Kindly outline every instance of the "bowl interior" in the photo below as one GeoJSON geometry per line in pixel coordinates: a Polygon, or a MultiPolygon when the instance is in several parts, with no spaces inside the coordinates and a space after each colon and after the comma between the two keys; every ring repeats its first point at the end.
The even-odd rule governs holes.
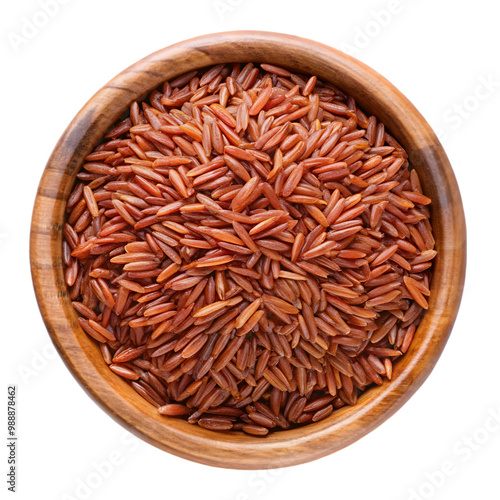
{"type": "Polygon", "coordinates": [[[465,224],[460,194],[453,172],[442,147],[427,123],[406,98],[385,79],[355,59],[321,44],[289,35],[257,32],[234,32],[204,36],[177,44],[154,53],[122,72],[94,95],[73,120],[54,149],[41,180],[33,214],[30,252],[33,279],[40,310],[53,341],[68,367],[83,387],[99,405],[121,424],[143,439],[171,453],[206,464],[234,468],[267,468],[294,465],[315,459],[342,448],[363,436],[379,425],[405,403],[428,376],[446,343],[459,307],[465,272],[465,224]],[[236,432],[216,433],[175,418],[163,417],[125,382],[105,365],[98,347],[80,328],[66,290],[61,253],[66,201],[85,156],[92,151],[106,131],[127,109],[131,102],[141,99],[164,81],[191,70],[226,62],[268,62],[315,75],[331,82],[352,96],[365,111],[378,117],[390,132],[407,150],[411,165],[417,169],[426,194],[432,198],[431,214],[438,255],[435,261],[429,309],[418,329],[410,349],[394,367],[393,380],[367,390],[360,398],[356,406],[342,408],[323,421],[302,428],[273,433],[263,439],[236,432]]]}

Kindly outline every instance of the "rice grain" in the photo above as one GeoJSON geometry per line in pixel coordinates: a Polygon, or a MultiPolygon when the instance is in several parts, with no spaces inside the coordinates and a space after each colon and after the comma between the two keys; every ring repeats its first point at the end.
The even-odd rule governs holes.
{"type": "Polygon", "coordinates": [[[367,116],[350,98],[316,76],[300,74],[273,64],[219,65],[181,75],[153,91],[143,103],[133,102],[128,116],[114,126],[85,161],[68,200],[63,246],[65,279],[81,328],[98,343],[105,363],[166,417],[182,418],[211,431],[242,431],[255,437],[328,418],[339,407],[355,404],[362,391],[393,377],[393,365],[411,346],[424,310],[429,307],[432,262],[437,253],[429,217],[430,198],[425,195],[416,170],[410,167],[407,154],[375,116],[367,116]]]}

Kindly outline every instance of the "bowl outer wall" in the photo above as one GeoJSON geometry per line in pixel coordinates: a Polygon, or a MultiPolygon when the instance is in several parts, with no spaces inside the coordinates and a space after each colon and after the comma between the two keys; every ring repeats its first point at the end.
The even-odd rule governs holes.
{"type": "Polygon", "coordinates": [[[251,31],[213,34],[184,41],[153,53],[120,73],[93,96],[71,122],[56,146],[43,173],[34,207],[31,232],[30,253],[33,282],[40,311],[53,342],[71,372],[94,401],[123,426],[144,440],[164,450],[184,458],[214,466],[243,469],[262,469],[295,465],[313,460],[341,449],[370,432],[397,411],[427,378],[446,344],[458,311],[465,277],[466,245],[465,219],[458,186],[446,154],[429,125],[409,101],[387,80],[359,61],[339,51],[319,43],[289,35],[251,31]],[[196,68],[224,62],[266,62],[289,67],[326,79],[351,95],[364,110],[377,116],[392,134],[407,150],[411,164],[418,170],[425,193],[433,199],[431,214],[438,255],[435,262],[429,307],[408,352],[394,367],[393,381],[371,388],[361,395],[357,406],[339,409],[323,421],[300,428],[270,434],[263,439],[234,432],[216,433],[174,418],[165,418],[104,364],[98,346],[80,329],[66,289],[61,253],[65,205],[84,157],[90,153],[110,126],[120,118],[134,100],[143,98],[164,81],[196,68]]]}

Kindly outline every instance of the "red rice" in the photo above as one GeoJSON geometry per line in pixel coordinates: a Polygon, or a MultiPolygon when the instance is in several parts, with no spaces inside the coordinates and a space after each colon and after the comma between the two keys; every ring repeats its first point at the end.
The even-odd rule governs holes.
{"type": "Polygon", "coordinates": [[[409,164],[407,154],[375,116],[366,116],[351,98],[327,82],[270,64],[252,65],[220,65],[179,76],[153,92],[146,101],[131,104],[130,116],[116,124],[86,159],[67,204],[67,222],[64,227],[63,257],[66,282],[82,329],[99,344],[104,360],[114,373],[129,381],[135,390],[167,417],[184,418],[211,431],[239,430],[257,436],[324,419],[344,405],[353,405],[367,387],[395,377],[395,362],[410,346],[430,295],[431,261],[436,255],[427,205],[432,202],[423,192],[417,173],[409,164]]]}

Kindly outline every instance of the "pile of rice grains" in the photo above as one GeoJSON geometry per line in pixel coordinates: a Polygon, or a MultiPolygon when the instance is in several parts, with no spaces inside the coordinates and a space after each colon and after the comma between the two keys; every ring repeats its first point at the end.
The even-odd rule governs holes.
{"type": "Polygon", "coordinates": [[[131,104],[128,116],[115,125],[86,159],[68,201],[63,247],[66,283],[82,329],[98,343],[105,362],[163,415],[184,417],[189,422],[213,430],[241,430],[254,436],[321,420],[344,405],[354,405],[361,391],[392,376],[393,362],[408,350],[429,294],[431,260],[436,256],[427,205],[432,201],[422,193],[418,175],[409,165],[406,152],[374,116],[366,116],[351,98],[330,83],[269,64],[227,64],[191,72],[164,83],[143,102],[131,104]]]}

